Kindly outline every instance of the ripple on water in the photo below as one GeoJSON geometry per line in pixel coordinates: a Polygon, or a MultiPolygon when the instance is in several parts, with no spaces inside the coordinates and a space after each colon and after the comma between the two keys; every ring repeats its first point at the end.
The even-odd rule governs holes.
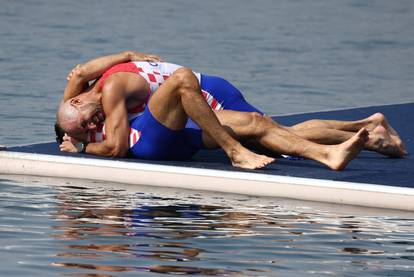
{"type": "Polygon", "coordinates": [[[210,197],[207,202],[200,193],[188,193],[186,197],[172,193],[156,194],[149,192],[131,193],[121,189],[113,190],[69,185],[65,187],[25,186],[3,181],[0,191],[0,211],[6,215],[0,224],[1,258],[10,261],[9,271],[15,274],[27,270],[42,272],[58,272],[71,275],[103,274],[103,276],[131,276],[135,274],[186,274],[212,276],[269,276],[276,272],[281,276],[301,276],[305,275],[328,276],[341,271],[350,276],[369,276],[393,274],[398,271],[399,276],[408,276],[413,269],[414,249],[413,218],[340,215],[308,209],[291,210],[280,205],[277,200],[262,200],[261,205],[247,197],[210,197]]]}

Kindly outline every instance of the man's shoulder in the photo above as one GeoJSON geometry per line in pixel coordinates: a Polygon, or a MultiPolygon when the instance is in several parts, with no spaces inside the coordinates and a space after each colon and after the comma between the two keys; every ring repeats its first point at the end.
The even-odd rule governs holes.
{"type": "Polygon", "coordinates": [[[110,76],[108,76],[102,84],[101,87],[101,92],[104,93],[110,93],[112,90],[122,88],[124,85],[125,87],[126,80],[120,76],[120,74],[121,72],[113,74],[110,76]]]}
{"type": "Polygon", "coordinates": [[[141,76],[136,76],[132,73],[128,72],[119,72],[108,77],[105,81],[101,88],[102,95],[111,94],[120,94],[126,96],[131,96],[132,94],[136,94],[147,93],[148,90],[147,83],[141,76]]]}

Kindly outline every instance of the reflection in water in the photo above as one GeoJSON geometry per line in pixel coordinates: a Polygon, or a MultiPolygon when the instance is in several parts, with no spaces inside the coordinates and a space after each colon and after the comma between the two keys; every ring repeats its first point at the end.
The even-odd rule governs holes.
{"type": "MultiPolygon", "coordinates": [[[[391,249],[387,250],[378,238],[384,236],[384,232],[392,232],[394,225],[388,225],[374,218],[359,218],[352,216],[337,216],[330,214],[289,211],[277,206],[250,206],[245,204],[223,206],[219,204],[203,204],[200,197],[195,196],[188,200],[161,197],[143,193],[133,194],[122,191],[112,191],[71,187],[59,188],[57,209],[53,216],[55,221],[53,237],[64,244],[52,265],[68,270],[77,276],[116,276],[120,274],[147,273],[192,274],[222,276],[240,275],[251,276],[269,276],[276,271],[292,273],[300,260],[306,258],[302,263],[301,274],[329,275],[330,271],[326,269],[328,257],[333,256],[329,265],[349,262],[361,270],[373,269],[378,270],[378,264],[385,263],[375,261],[375,257],[396,258],[409,260],[414,256],[408,251],[402,256],[395,257],[391,249]]],[[[394,245],[403,242],[401,239],[392,239],[394,245]]]]}
{"type": "Polygon", "coordinates": [[[172,190],[155,190],[142,188],[140,193],[123,190],[110,190],[102,188],[61,187],[33,186],[29,189],[25,186],[3,184],[0,188],[0,209],[5,215],[0,222],[0,257],[5,264],[11,263],[9,275],[28,276],[35,271],[55,276],[156,276],[163,274],[216,276],[327,276],[339,271],[346,276],[377,275],[412,276],[414,255],[414,219],[409,218],[360,215],[343,215],[337,212],[322,212],[317,208],[287,205],[282,200],[230,195],[225,197],[219,194],[201,194],[172,190]]]}
{"type": "MultiPolygon", "coordinates": [[[[229,211],[222,207],[216,206],[188,204],[159,205],[155,203],[176,200],[156,197],[152,198],[144,195],[139,195],[143,202],[132,205],[128,201],[110,194],[100,194],[90,193],[69,186],[56,197],[59,199],[57,212],[53,217],[60,223],[52,228],[61,231],[54,238],[72,241],[76,243],[66,245],[65,252],[56,254],[60,257],[74,257],[98,261],[99,259],[117,254],[125,255],[130,259],[153,260],[159,262],[188,262],[200,260],[199,255],[207,250],[191,247],[190,243],[177,242],[191,238],[230,237],[255,233],[250,228],[249,219],[258,217],[253,214],[229,211]],[[133,243],[129,244],[112,242],[115,237],[117,242],[121,237],[133,243]],[[158,243],[135,243],[143,240],[156,239],[158,243]],[[85,240],[91,241],[96,239],[101,242],[83,244],[85,240]],[[103,241],[99,238],[109,238],[103,241]]],[[[171,265],[133,266],[105,265],[93,263],[56,262],[52,264],[61,267],[115,272],[144,271],[162,273],[217,275],[230,275],[242,272],[233,270],[171,265]]]]}
{"type": "MultiPolygon", "coordinates": [[[[98,265],[74,263],[55,263],[52,265],[59,266],[70,268],[83,269],[116,272],[144,271],[149,272],[169,274],[192,274],[190,275],[198,274],[203,275],[221,276],[239,275],[240,277],[241,272],[232,270],[220,269],[214,269],[193,267],[183,266],[173,266],[165,265],[146,267],[136,267],[114,266],[98,265]]],[[[93,276],[97,277],[110,276],[114,275],[90,274],[77,274],[77,276],[93,276]]]]}

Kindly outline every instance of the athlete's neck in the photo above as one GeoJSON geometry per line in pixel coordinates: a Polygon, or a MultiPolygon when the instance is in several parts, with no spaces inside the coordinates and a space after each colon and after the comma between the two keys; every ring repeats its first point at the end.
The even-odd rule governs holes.
{"type": "Polygon", "coordinates": [[[101,91],[98,90],[98,86],[94,86],[88,93],[91,100],[100,102],[102,98],[102,94],[101,91]]]}

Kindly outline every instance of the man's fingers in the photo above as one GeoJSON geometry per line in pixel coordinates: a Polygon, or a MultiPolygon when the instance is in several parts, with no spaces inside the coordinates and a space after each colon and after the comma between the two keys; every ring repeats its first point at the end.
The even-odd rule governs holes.
{"type": "Polygon", "coordinates": [[[73,75],[75,71],[79,70],[82,65],[81,64],[77,64],[68,74],[66,78],[68,82],[70,80],[73,75]]]}
{"type": "Polygon", "coordinates": [[[65,151],[66,149],[66,147],[64,143],[63,143],[59,145],[60,151],[65,151]]]}
{"type": "Polygon", "coordinates": [[[131,55],[130,60],[133,61],[149,61],[158,62],[163,61],[159,56],[151,54],[147,54],[133,51],[131,51],[131,55]]]}
{"type": "Polygon", "coordinates": [[[147,55],[146,58],[148,61],[162,61],[162,60],[159,56],[155,55],[147,55]]]}
{"type": "Polygon", "coordinates": [[[64,141],[63,143],[59,145],[60,151],[67,152],[77,152],[77,150],[75,146],[70,142],[68,141],[64,141]]]}

